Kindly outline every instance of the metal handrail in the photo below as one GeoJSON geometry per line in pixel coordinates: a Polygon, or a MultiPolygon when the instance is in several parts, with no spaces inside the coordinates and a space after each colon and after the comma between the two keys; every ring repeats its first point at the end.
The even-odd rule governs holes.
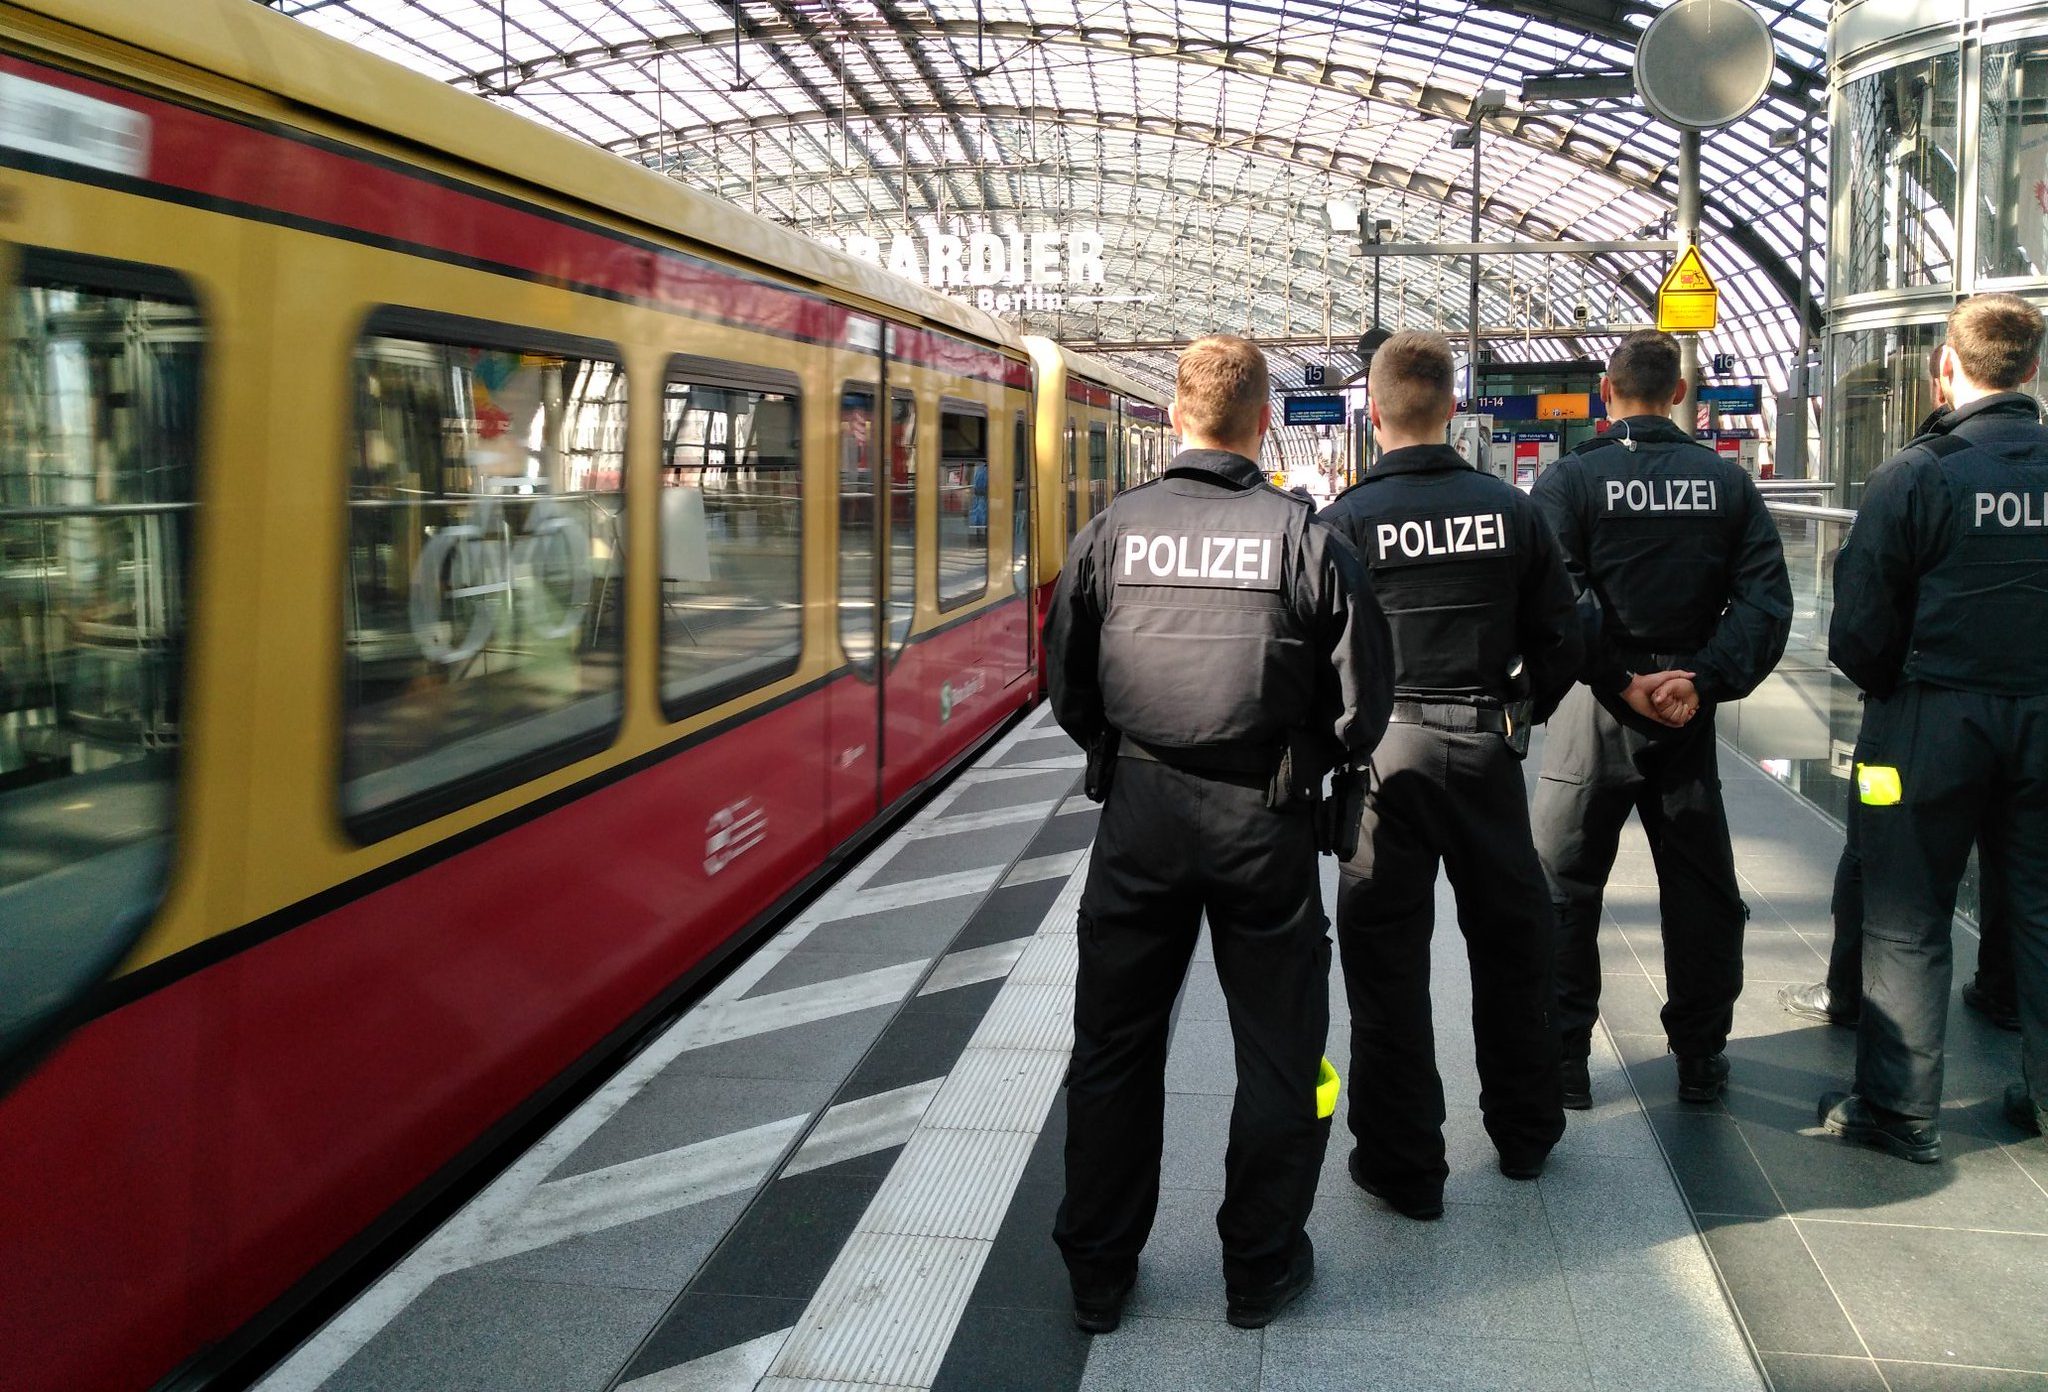
{"type": "Polygon", "coordinates": [[[1857,515],[1855,510],[1824,506],[1775,502],[1766,498],[1765,506],[1772,514],[1807,520],[1853,523],[1857,515]]]}
{"type": "Polygon", "coordinates": [[[197,504],[189,501],[176,502],[0,506],[0,521],[29,520],[54,520],[67,518],[136,515],[160,515],[194,510],[197,504]]]}

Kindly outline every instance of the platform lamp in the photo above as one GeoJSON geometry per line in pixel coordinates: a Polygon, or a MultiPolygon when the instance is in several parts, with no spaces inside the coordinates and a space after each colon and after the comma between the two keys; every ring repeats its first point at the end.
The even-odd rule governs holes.
{"type": "MultiPolygon", "coordinates": [[[[1470,149],[1472,153],[1472,198],[1470,240],[1476,246],[1480,240],[1482,121],[1489,116],[1497,116],[1506,110],[1508,95],[1504,89],[1483,89],[1472,98],[1465,126],[1453,134],[1450,144],[1453,149],[1470,149]]],[[[1477,250],[1470,256],[1470,283],[1468,305],[1469,338],[1467,399],[1475,413],[1478,396],[1480,273],[1477,250]]]]}
{"type": "MultiPolygon", "coordinates": [[[[1358,235],[1362,246],[1379,246],[1395,225],[1391,219],[1375,218],[1368,224],[1363,219],[1363,203],[1357,199],[1340,195],[1326,200],[1325,211],[1330,230],[1335,235],[1358,235]]],[[[1381,321],[1381,272],[1380,257],[1373,259],[1373,298],[1370,324],[1360,337],[1357,348],[1361,363],[1361,377],[1368,370],[1374,353],[1391,335],[1381,321]]],[[[1346,463],[1353,482],[1371,451],[1371,425],[1368,417],[1357,439],[1358,446],[1346,463]]]]}

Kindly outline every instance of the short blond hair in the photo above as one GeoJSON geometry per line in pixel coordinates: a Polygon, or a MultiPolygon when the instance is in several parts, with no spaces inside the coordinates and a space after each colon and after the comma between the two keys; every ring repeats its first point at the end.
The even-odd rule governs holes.
{"type": "Polygon", "coordinates": [[[1968,380],[1980,388],[2010,390],[2020,387],[2038,369],[2044,333],[2044,317],[2033,305],[2009,293],[1988,293],[1970,297],[1956,306],[1948,316],[1946,344],[1956,355],[1968,380]]]}
{"type": "Polygon", "coordinates": [[[1393,334],[1373,353],[1368,380],[1369,395],[1378,406],[1383,423],[1406,435],[1444,427],[1456,402],[1454,353],[1446,336],[1432,331],[1404,330],[1393,334]]]}
{"type": "Polygon", "coordinates": [[[1179,356],[1176,373],[1176,403],[1184,433],[1212,440],[1241,441],[1258,432],[1260,414],[1270,398],[1270,376],[1265,356],[1255,343],[1241,337],[1219,334],[1196,339],[1179,356]]]}

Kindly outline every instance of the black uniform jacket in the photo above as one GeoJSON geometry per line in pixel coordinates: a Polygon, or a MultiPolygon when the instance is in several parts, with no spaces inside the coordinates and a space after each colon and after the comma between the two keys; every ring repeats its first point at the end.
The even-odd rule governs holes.
{"type": "Polygon", "coordinates": [[[1836,566],[1829,652],[1832,661],[1862,689],[1882,699],[1910,680],[1992,695],[2048,694],[2048,433],[2032,395],[2007,391],[1931,417],[1920,436],[1874,471],[1836,566]]]}
{"type": "Polygon", "coordinates": [[[1608,435],[1572,450],[1540,476],[1531,493],[1556,530],[1574,586],[1597,604],[1600,631],[1589,639],[1583,678],[1617,719],[1652,733],[1669,733],[1634,716],[1617,700],[1630,672],[1676,668],[1693,671],[1700,700],[1712,704],[1747,696],[1777,664],[1788,638],[1793,605],[1781,538],[1748,472],[1696,442],[1664,416],[1633,416],[1614,423],[1608,435]]]}
{"type": "Polygon", "coordinates": [[[1343,540],[1311,517],[1309,506],[1266,483],[1254,461],[1221,450],[1182,451],[1160,478],[1119,495],[1076,536],[1055,589],[1044,633],[1049,687],[1055,716],[1067,732],[1086,745],[1113,729],[1169,761],[1247,768],[1270,765],[1290,742],[1305,739],[1326,767],[1371,753],[1392,712],[1392,663],[1388,627],[1356,555],[1343,540]]]}
{"type": "Polygon", "coordinates": [[[1351,541],[1369,568],[1376,596],[1389,617],[1394,639],[1397,695],[1422,701],[1533,700],[1535,721],[1547,718],[1578,676],[1585,651],[1574,592],[1553,529],[1527,495],[1498,478],[1475,469],[1445,443],[1390,449],[1363,480],[1344,492],[1319,518],[1351,541]],[[1519,658],[1523,670],[1519,680],[1509,676],[1519,658]]]}

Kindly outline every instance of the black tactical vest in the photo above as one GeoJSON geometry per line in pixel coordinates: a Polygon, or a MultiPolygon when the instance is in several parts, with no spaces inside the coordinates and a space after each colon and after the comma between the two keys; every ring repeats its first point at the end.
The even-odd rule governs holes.
{"type": "Polygon", "coordinates": [[[1613,644],[1626,650],[1663,653],[1689,653],[1707,644],[1728,601],[1728,565],[1743,522],[1730,468],[1714,452],[1687,440],[1644,440],[1632,452],[1612,437],[1580,449],[1587,485],[1588,564],[1613,644]]]}
{"type": "Polygon", "coordinates": [[[1325,520],[1353,543],[1370,569],[1374,592],[1389,621],[1394,643],[1396,694],[1405,699],[1510,697],[1509,672],[1517,657],[1518,570],[1521,563],[1513,507],[1522,500],[1503,480],[1474,471],[1445,446],[1456,467],[1417,472],[1372,472],[1334,505],[1325,520]]]}
{"type": "Polygon", "coordinates": [[[1247,767],[1268,767],[1290,732],[1309,724],[1317,663],[1296,597],[1301,577],[1317,575],[1324,536],[1310,537],[1309,506],[1263,483],[1235,489],[1205,470],[1177,470],[1166,477],[1113,499],[1095,543],[1106,599],[1097,665],[1108,724],[1142,744],[1164,750],[1228,751],[1247,767]]]}
{"type": "Polygon", "coordinates": [[[1959,433],[1919,440],[1909,447],[1937,458],[1951,510],[1947,537],[1931,540],[1940,555],[1919,581],[1906,677],[1956,689],[2006,694],[2048,694],[2048,427],[2027,419],[1983,419],[1969,424],[1967,438],[1959,433]]]}

